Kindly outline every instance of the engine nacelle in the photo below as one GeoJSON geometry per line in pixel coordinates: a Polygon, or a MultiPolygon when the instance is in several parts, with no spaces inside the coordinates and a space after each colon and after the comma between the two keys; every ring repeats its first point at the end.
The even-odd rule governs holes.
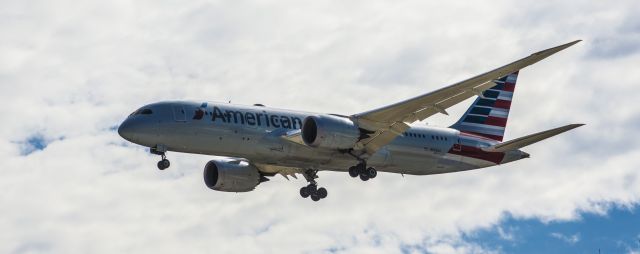
{"type": "Polygon", "coordinates": [[[260,182],[260,174],[257,168],[245,161],[232,161],[234,162],[215,160],[211,160],[206,165],[204,169],[204,182],[208,188],[219,191],[234,192],[245,192],[252,191],[260,182]]]}
{"type": "Polygon", "coordinates": [[[317,115],[315,116],[308,116],[303,120],[301,132],[304,143],[309,146],[316,147],[339,149],[347,149],[352,148],[359,139],[360,135],[360,130],[349,118],[330,115],[317,115]]]}

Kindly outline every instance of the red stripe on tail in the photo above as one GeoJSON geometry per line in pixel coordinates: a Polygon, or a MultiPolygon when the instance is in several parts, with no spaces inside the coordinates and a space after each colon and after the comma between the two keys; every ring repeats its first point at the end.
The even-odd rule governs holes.
{"type": "Polygon", "coordinates": [[[508,118],[503,118],[490,116],[485,120],[484,124],[489,125],[502,127],[506,127],[507,119],[508,118]]]}
{"type": "Polygon", "coordinates": [[[504,89],[502,90],[510,92],[514,92],[515,88],[515,83],[513,83],[505,82],[504,89]]]}
{"type": "Polygon", "coordinates": [[[502,100],[498,99],[499,100],[496,100],[493,106],[494,107],[496,108],[509,109],[511,105],[511,101],[502,100]]]}

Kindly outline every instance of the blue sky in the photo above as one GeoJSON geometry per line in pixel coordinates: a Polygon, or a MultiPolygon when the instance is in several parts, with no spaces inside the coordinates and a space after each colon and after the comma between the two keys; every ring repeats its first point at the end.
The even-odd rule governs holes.
{"type": "MultiPolygon", "coordinates": [[[[0,10],[0,95],[3,105],[0,109],[0,188],[0,253],[211,253],[328,253],[598,253],[638,253],[640,186],[640,135],[640,107],[636,106],[640,56],[640,2],[629,0],[599,2],[579,0],[557,2],[492,0],[483,2],[387,1],[262,1],[172,0],[112,1],[29,0],[5,2],[0,10]],[[297,193],[305,181],[277,177],[246,194],[212,192],[202,183],[202,168],[213,156],[170,153],[171,169],[160,172],[154,168],[158,159],[144,148],[127,142],[116,134],[117,126],[128,114],[143,105],[162,100],[186,99],[254,104],[347,115],[372,109],[443,87],[537,51],[578,39],[584,41],[520,72],[505,136],[506,140],[571,123],[587,123],[584,127],[525,148],[532,157],[515,163],[473,171],[431,176],[403,176],[381,173],[373,182],[354,181],[344,173],[320,172],[320,183],[329,190],[329,198],[317,204],[300,199],[297,193]]],[[[470,100],[447,110],[451,116],[436,115],[419,124],[449,126],[467,109],[470,100]]]]}
{"type": "Polygon", "coordinates": [[[466,234],[465,238],[491,249],[499,249],[506,253],[598,253],[598,249],[603,253],[619,253],[640,252],[640,224],[637,207],[619,207],[610,209],[604,214],[583,213],[578,220],[542,222],[536,219],[518,219],[508,216],[496,226],[487,230],[480,230],[466,234]]]}

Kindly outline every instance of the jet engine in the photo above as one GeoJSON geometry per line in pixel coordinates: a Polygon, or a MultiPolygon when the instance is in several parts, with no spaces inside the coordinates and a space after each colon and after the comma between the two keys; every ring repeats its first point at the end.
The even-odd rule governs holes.
{"type": "Polygon", "coordinates": [[[361,134],[359,129],[350,118],[331,115],[316,115],[306,117],[303,121],[301,130],[302,138],[305,144],[312,147],[317,147],[337,149],[347,149],[352,148],[359,139],[361,134]]]}
{"type": "Polygon", "coordinates": [[[232,192],[245,192],[252,191],[260,182],[260,174],[257,168],[245,161],[231,161],[211,160],[206,165],[204,169],[204,182],[208,188],[219,191],[232,192]]]}

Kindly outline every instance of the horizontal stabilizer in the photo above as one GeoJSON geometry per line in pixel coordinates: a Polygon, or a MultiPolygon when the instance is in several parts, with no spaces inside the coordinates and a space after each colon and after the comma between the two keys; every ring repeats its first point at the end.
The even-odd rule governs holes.
{"type": "Polygon", "coordinates": [[[540,141],[554,136],[570,130],[585,125],[583,124],[572,124],[568,125],[541,132],[529,135],[512,140],[497,144],[491,147],[483,148],[483,150],[490,152],[502,152],[519,149],[523,147],[527,146],[540,141]]]}

